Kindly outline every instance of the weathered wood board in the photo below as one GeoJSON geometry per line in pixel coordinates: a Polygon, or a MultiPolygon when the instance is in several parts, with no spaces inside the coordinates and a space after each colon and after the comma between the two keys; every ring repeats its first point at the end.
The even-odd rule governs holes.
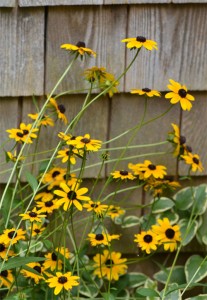
{"type": "Polygon", "coordinates": [[[52,6],[69,5],[99,5],[103,4],[103,0],[19,0],[19,5],[20,7],[29,6],[52,6]]]}
{"type": "MultiPolygon", "coordinates": [[[[109,6],[101,7],[97,6],[85,7],[74,6],[76,7],[53,8],[49,8],[48,16],[47,37],[46,66],[46,92],[49,93],[71,60],[71,56],[67,50],[60,49],[60,45],[66,43],[76,44],[79,41],[84,41],[88,47],[97,52],[97,58],[88,58],[81,63],[79,59],[72,68],[70,73],[58,88],[58,92],[66,90],[80,90],[84,88],[88,88],[89,84],[84,79],[83,75],[84,69],[94,66],[102,67],[106,67],[107,71],[116,75],[116,77],[123,72],[125,63],[125,47],[120,42],[126,35],[127,6],[121,6],[113,9],[109,6]]],[[[123,80],[121,80],[119,90],[123,91],[123,80]]]]}
{"type": "Polygon", "coordinates": [[[0,0],[0,7],[15,7],[16,1],[17,0],[0,0]]]}
{"type": "MultiPolygon", "coordinates": [[[[158,44],[158,51],[154,50],[152,52],[142,49],[136,63],[131,68],[126,77],[126,83],[125,92],[133,88],[140,88],[147,87],[157,89],[162,91],[166,90],[169,77],[186,85],[191,90],[206,90],[207,86],[207,64],[206,55],[207,53],[206,42],[207,20],[206,16],[207,10],[207,5],[199,5],[133,5],[129,6],[128,29],[127,37],[145,36],[148,39],[155,40],[158,44]]],[[[135,52],[127,50],[127,64],[131,60],[135,52]]]]}
{"type": "Polygon", "coordinates": [[[20,96],[36,94],[36,95],[43,94],[44,63],[44,8],[36,8],[35,10],[31,8],[19,9],[13,8],[15,9],[0,8],[0,22],[1,26],[0,35],[0,55],[1,59],[0,68],[0,96],[20,96]]]}

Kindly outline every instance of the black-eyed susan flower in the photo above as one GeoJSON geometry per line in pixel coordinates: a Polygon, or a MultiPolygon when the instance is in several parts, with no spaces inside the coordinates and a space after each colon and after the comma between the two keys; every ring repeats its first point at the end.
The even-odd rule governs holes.
{"type": "Polygon", "coordinates": [[[72,145],[76,147],[78,149],[82,149],[88,151],[98,151],[101,147],[102,142],[99,140],[91,139],[90,135],[88,134],[83,135],[85,136],[78,136],[73,140],[71,139],[68,141],[67,142],[68,145],[72,145]]]}
{"type": "Polygon", "coordinates": [[[170,132],[168,135],[168,141],[172,143],[174,143],[173,144],[175,148],[173,154],[176,157],[180,156],[180,154],[182,154],[184,150],[184,146],[186,141],[186,138],[184,136],[180,135],[180,130],[178,126],[176,124],[172,123],[171,124],[173,128],[173,132],[170,132]]]}
{"type": "Polygon", "coordinates": [[[37,138],[37,134],[34,132],[36,132],[40,129],[36,128],[33,128],[32,130],[32,124],[28,124],[22,123],[20,124],[20,128],[16,129],[9,129],[5,131],[9,133],[9,138],[13,139],[17,142],[26,143],[30,143],[34,142],[31,140],[37,138]]]}
{"type": "Polygon", "coordinates": [[[152,225],[152,231],[156,234],[160,244],[163,244],[164,248],[165,251],[169,250],[172,252],[177,249],[177,243],[181,241],[181,234],[179,225],[171,225],[169,219],[167,218],[162,219],[158,219],[158,224],[152,225]]]}
{"type": "Polygon", "coordinates": [[[176,181],[170,180],[163,178],[165,179],[156,179],[153,177],[149,177],[147,181],[145,182],[144,186],[144,190],[147,191],[151,191],[153,192],[153,196],[161,196],[166,189],[173,190],[174,190],[177,188],[181,187],[180,183],[176,181]]]}
{"type": "Polygon", "coordinates": [[[28,228],[31,232],[32,237],[38,236],[41,235],[46,228],[45,226],[40,223],[33,223],[32,226],[31,226],[28,228]]]}
{"type": "Polygon", "coordinates": [[[104,78],[103,75],[100,79],[99,83],[99,87],[101,90],[105,90],[107,91],[103,94],[108,94],[110,98],[112,98],[114,94],[119,92],[117,88],[118,84],[119,86],[119,81],[116,80],[114,75],[110,73],[106,72],[104,78]]]}
{"type": "MultiPolygon", "coordinates": [[[[47,115],[43,115],[39,121],[38,124],[38,126],[41,126],[42,125],[46,127],[49,126],[53,127],[54,126],[54,122],[52,118],[51,118],[47,115]]],[[[38,113],[34,114],[28,114],[28,115],[31,119],[36,120],[38,119],[39,115],[38,113]]]]}
{"type": "Polygon", "coordinates": [[[22,268],[20,272],[21,272],[24,277],[33,279],[36,284],[38,284],[40,280],[44,280],[44,275],[43,277],[44,271],[44,270],[40,263],[36,262],[32,262],[25,265],[37,272],[32,272],[32,270],[30,272],[28,269],[24,269],[24,267],[22,268]]]}
{"type": "Polygon", "coordinates": [[[68,122],[67,118],[65,114],[66,109],[64,105],[62,104],[58,104],[56,100],[54,98],[50,98],[50,103],[49,101],[48,107],[50,107],[51,109],[51,107],[55,109],[55,113],[56,113],[58,118],[62,121],[65,123],[63,124],[67,124],[68,122]]]}
{"type": "Polygon", "coordinates": [[[102,205],[100,201],[95,201],[95,202],[91,200],[86,203],[82,205],[84,206],[83,207],[87,209],[88,212],[93,211],[96,215],[100,217],[103,216],[106,211],[108,207],[108,205],[103,204],[102,205]]]}
{"type": "Polygon", "coordinates": [[[125,258],[121,258],[121,253],[119,252],[111,252],[111,254],[108,250],[104,250],[102,254],[96,254],[93,258],[94,262],[95,262],[94,266],[95,270],[94,271],[94,275],[96,275],[100,278],[105,278],[110,281],[114,280],[118,280],[120,276],[125,274],[127,270],[127,265],[124,263],[128,260],[125,258]]]}
{"type": "MultiPolygon", "coordinates": [[[[16,149],[13,153],[8,151],[7,153],[6,151],[6,154],[8,158],[8,160],[13,161],[11,162],[16,162],[17,160],[18,154],[17,156],[17,152],[16,149]]],[[[24,156],[20,156],[18,159],[20,161],[22,161],[26,158],[24,156]]]]}
{"type": "Polygon", "coordinates": [[[125,210],[123,209],[119,206],[110,205],[108,208],[107,213],[106,211],[106,215],[110,217],[111,219],[115,219],[115,218],[120,216],[124,214],[125,214],[125,210]]]}
{"type": "Polygon", "coordinates": [[[131,171],[132,170],[134,175],[138,176],[139,179],[142,180],[144,179],[144,175],[145,171],[141,170],[140,169],[140,164],[136,163],[138,164],[134,164],[130,163],[129,162],[128,167],[131,171]]]}
{"type": "Polygon", "coordinates": [[[166,167],[161,165],[155,165],[149,160],[145,160],[143,164],[138,164],[139,166],[140,171],[143,171],[144,173],[144,179],[146,179],[152,176],[155,178],[165,178],[163,177],[167,174],[166,171],[166,167]]]}
{"type": "Polygon", "coordinates": [[[71,174],[66,174],[64,175],[64,179],[63,183],[64,182],[69,186],[71,186],[77,184],[79,185],[82,181],[80,178],[77,178],[75,173],[69,173],[71,174]]]}
{"type": "Polygon", "coordinates": [[[62,43],[61,48],[67,50],[72,54],[80,55],[82,57],[86,54],[90,56],[92,55],[92,56],[96,57],[96,52],[95,52],[91,49],[90,48],[86,48],[86,46],[84,42],[80,41],[75,45],[71,44],[63,44],[62,43]]]}
{"type": "Polygon", "coordinates": [[[111,173],[111,174],[114,179],[118,179],[125,180],[127,179],[132,180],[136,179],[136,177],[132,175],[132,173],[125,170],[120,170],[122,171],[115,171],[111,173]]]}
{"type": "Polygon", "coordinates": [[[159,91],[150,89],[151,88],[144,88],[142,89],[133,89],[131,90],[131,94],[146,95],[147,97],[151,97],[150,98],[155,96],[160,97],[161,95],[161,93],[159,91]]]}
{"type": "Polygon", "coordinates": [[[11,244],[11,245],[15,244],[20,240],[25,240],[26,231],[22,230],[21,228],[19,229],[12,228],[10,229],[5,229],[1,235],[0,236],[0,243],[4,243],[6,245],[11,244]]]}
{"type": "Polygon", "coordinates": [[[104,245],[107,246],[105,245],[110,245],[111,241],[115,239],[119,239],[120,237],[120,235],[111,235],[103,232],[101,233],[96,233],[98,234],[93,233],[89,233],[88,235],[88,239],[89,239],[92,246],[104,245]]]}
{"type": "Polygon", "coordinates": [[[85,79],[89,81],[90,82],[95,82],[95,81],[99,82],[102,78],[105,79],[106,77],[106,68],[102,67],[99,67],[96,66],[89,68],[84,71],[84,73],[85,79]]]}
{"type": "Polygon", "coordinates": [[[75,163],[76,165],[76,155],[79,154],[77,149],[64,148],[64,149],[58,151],[56,158],[60,158],[62,159],[62,163],[64,163],[68,162],[69,159],[70,161],[70,163],[74,165],[75,163]]]}
{"type": "Polygon", "coordinates": [[[8,288],[10,288],[12,284],[14,281],[14,277],[11,270],[4,270],[0,272],[0,287],[4,286],[8,288]]]}
{"type": "Polygon", "coordinates": [[[22,220],[28,220],[32,223],[33,222],[37,222],[41,223],[43,218],[47,217],[45,216],[47,215],[41,214],[41,212],[35,207],[30,211],[26,211],[28,212],[18,215],[22,217],[22,220]]]}
{"type": "Polygon", "coordinates": [[[38,213],[42,214],[40,213],[52,214],[54,210],[58,209],[59,207],[59,205],[57,203],[57,199],[50,199],[52,200],[44,201],[38,201],[36,205],[37,205],[38,209],[38,213]]]}
{"type": "Polygon", "coordinates": [[[159,244],[157,235],[150,230],[146,231],[141,231],[141,233],[139,234],[135,234],[135,238],[134,241],[137,242],[139,247],[148,254],[150,254],[152,250],[157,250],[157,248],[158,244],[159,244]]]}
{"type": "Polygon", "coordinates": [[[45,174],[44,175],[42,178],[42,183],[44,184],[48,184],[48,185],[47,189],[50,190],[54,187],[59,185],[63,180],[64,182],[64,177],[66,174],[67,169],[58,167],[55,167],[53,168],[45,174]]]}
{"type": "Polygon", "coordinates": [[[75,184],[71,186],[69,186],[65,183],[61,183],[59,187],[63,190],[55,190],[54,193],[62,198],[57,201],[58,206],[63,204],[63,208],[66,212],[73,204],[78,210],[82,211],[83,208],[81,203],[79,202],[82,201],[87,201],[91,200],[90,197],[83,195],[86,194],[88,192],[88,188],[80,188],[79,190],[79,185],[77,184],[75,184]]]}
{"type": "Polygon", "coordinates": [[[52,252],[45,254],[45,257],[46,259],[43,264],[44,268],[45,269],[49,269],[52,271],[57,270],[61,270],[63,265],[62,257],[64,256],[67,259],[69,259],[70,255],[68,248],[62,247],[58,247],[60,248],[56,248],[54,252],[52,252]],[[60,259],[60,255],[61,253],[61,257],[60,259]]]}
{"type": "Polygon", "coordinates": [[[122,42],[126,42],[127,44],[127,48],[132,49],[140,48],[143,47],[150,51],[154,49],[158,50],[157,46],[157,43],[155,41],[146,39],[146,38],[142,36],[138,36],[134,38],[127,38],[122,40],[122,42]]]}
{"type": "Polygon", "coordinates": [[[202,165],[202,163],[198,154],[193,154],[190,152],[186,155],[182,155],[180,156],[184,159],[185,163],[191,165],[191,170],[194,172],[198,171],[202,172],[204,169],[202,165]]]}
{"type": "Polygon", "coordinates": [[[0,243],[0,256],[3,260],[7,260],[9,256],[10,257],[15,255],[15,254],[13,250],[9,249],[8,248],[4,243],[0,243]]]}
{"type": "Polygon", "coordinates": [[[164,96],[166,97],[164,98],[171,99],[170,102],[173,104],[180,102],[181,107],[183,110],[187,110],[190,111],[192,107],[192,103],[189,101],[194,101],[195,99],[194,97],[187,92],[188,91],[185,85],[181,85],[181,84],[171,79],[169,79],[170,83],[167,87],[172,91],[168,93],[164,96]]]}
{"type": "Polygon", "coordinates": [[[54,290],[54,294],[57,295],[64,289],[67,291],[71,290],[74,286],[78,286],[79,284],[78,280],[81,279],[77,276],[72,276],[72,273],[70,272],[65,273],[57,272],[56,271],[56,276],[53,277],[46,280],[46,281],[49,285],[50,288],[55,288],[54,290]]]}
{"type": "Polygon", "coordinates": [[[50,191],[52,190],[48,190],[47,188],[45,189],[43,189],[45,190],[41,192],[36,194],[35,198],[33,199],[35,200],[37,200],[46,201],[44,202],[52,200],[54,198],[54,194],[50,191]]]}

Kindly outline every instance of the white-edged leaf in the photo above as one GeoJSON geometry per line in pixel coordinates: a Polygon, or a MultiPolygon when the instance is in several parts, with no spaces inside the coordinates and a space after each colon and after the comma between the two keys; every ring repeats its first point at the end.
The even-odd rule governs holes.
{"type": "Polygon", "coordinates": [[[188,300],[206,300],[207,298],[207,294],[202,294],[192,297],[185,299],[188,300]]]}
{"type": "Polygon", "coordinates": [[[148,277],[145,274],[137,272],[130,272],[128,275],[128,279],[129,283],[128,284],[130,288],[134,288],[139,286],[144,285],[144,284],[148,277]]]}
{"type": "Polygon", "coordinates": [[[173,211],[167,210],[169,211],[166,211],[158,215],[157,216],[158,219],[162,219],[167,218],[169,219],[171,225],[173,225],[177,223],[179,219],[179,215],[177,214],[173,211]]]}
{"type": "Polygon", "coordinates": [[[194,214],[197,215],[201,215],[206,211],[207,205],[207,185],[205,184],[201,184],[195,188],[194,201],[194,214]]]}
{"type": "Polygon", "coordinates": [[[190,208],[194,202],[194,198],[193,196],[194,192],[194,188],[188,187],[182,189],[175,194],[173,198],[174,198],[175,202],[175,207],[180,210],[186,210],[190,208]]]}
{"type": "MultiPolygon", "coordinates": [[[[178,284],[177,283],[173,283],[173,284],[168,285],[167,291],[165,295],[165,300],[182,300],[181,292],[180,291],[178,287],[178,284]],[[171,291],[173,292],[170,292],[171,291]]],[[[159,293],[162,295],[164,290],[159,293]]]]}
{"type": "Polygon", "coordinates": [[[187,281],[187,282],[191,282],[193,283],[201,281],[201,280],[207,276],[207,260],[205,260],[202,256],[194,254],[196,255],[192,255],[187,261],[185,265],[185,273],[187,281]]]}
{"type": "Polygon", "coordinates": [[[206,231],[207,225],[207,213],[204,214],[200,216],[200,217],[202,221],[200,222],[200,226],[198,228],[196,233],[196,237],[199,243],[202,244],[207,245],[207,229],[206,231]]]}
{"type": "Polygon", "coordinates": [[[152,205],[152,213],[160,213],[166,211],[170,209],[175,205],[174,202],[170,199],[166,197],[162,197],[157,199],[156,199],[152,205]]]}
{"type": "Polygon", "coordinates": [[[126,228],[135,226],[139,224],[140,224],[140,219],[136,216],[130,215],[132,216],[127,216],[123,219],[122,224],[121,223],[122,228],[126,228]]]}
{"type": "MultiPolygon", "coordinates": [[[[175,266],[173,269],[170,280],[170,283],[176,283],[180,285],[186,283],[185,273],[184,271],[184,267],[182,266],[175,266]]],[[[171,267],[170,267],[160,271],[156,273],[155,273],[153,277],[158,281],[164,284],[165,284],[168,278],[168,277],[171,267]]]]}
{"type": "Polygon", "coordinates": [[[189,220],[187,219],[183,219],[179,221],[180,228],[182,241],[182,245],[184,246],[188,244],[195,236],[197,231],[198,224],[196,220],[193,220],[191,224],[189,225],[188,226],[189,220]]]}

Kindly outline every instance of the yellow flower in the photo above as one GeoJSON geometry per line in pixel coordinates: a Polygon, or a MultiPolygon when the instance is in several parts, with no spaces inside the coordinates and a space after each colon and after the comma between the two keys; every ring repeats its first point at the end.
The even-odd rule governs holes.
{"type": "Polygon", "coordinates": [[[120,276],[125,274],[127,270],[127,264],[123,264],[128,260],[124,258],[121,258],[121,253],[119,252],[111,252],[111,254],[108,250],[104,250],[102,254],[96,254],[96,255],[93,259],[95,263],[94,265],[95,271],[94,269],[94,274],[98,276],[100,278],[105,277],[110,281],[114,280],[118,280],[120,276]]]}
{"type": "Polygon", "coordinates": [[[100,200],[95,202],[91,200],[89,202],[83,205],[83,207],[87,209],[87,211],[93,211],[96,215],[101,217],[106,211],[108,207],[108,205],[101,204],[100,200]]]}
{"type": "Polygon", "coordinates": [[[121,215],[125,214],[125,210],[121,208],[118,206],[110,205],[107,211],[106,215],[110,217],[112,218],[110,219],[115,219],[115,218],[120,216],[121,215]]]}
{"type": "Polygon", "coordinates": [[[157,43],[155,41],[151,40],[147,40],[145,37],[141,36],[137,36],[136,38],[131,38],[123,39],[122,42],[126,42],[127,44],[127,48],[132,49],[139,48],[143,47],[150,51],[154,49],[158,50],[157,45],[157,43]]]}
{"type": "Polygon", "coordinates": [[[14,277],[11,270],[3,270],[2,272],[1,270],[0,277],[0,287],[5,286],[8,288],[10,288],[12,284],[14,281],[14,277]]]}
{"type": "MultiPolygon", "coordinates": [[[[46,115],[45,115],[39,120],[38,125],[38,126],[42,125],[45,126],[49,126],[53,127],[54,126],[54,122],[53,119],[46,115]]],[[[38,113],[34,114],[28,114],[28,115],[31,119],[36,120],[38,119],[39,115],[38,113]]]]}
{"type": "Polygon", "coordinates": [[[37,138],[37,135],[35,133],[40,129],[34,128],[32,130],[32,124],[28,124],[26,125],[25,123],[21,123],[19,129],[10,129],[6,130],[9,134],[10,132],[9,138],[14,139],[15,139],[16,142],[28,143],[32,143],[33,142],[32,139],[37,138]]]}
{"type": "MultiPolygon", "coordinates": [[[[9,151],[7,152],[6,153],[9,159],[10,160],[14,162],[18,161],[17,160],[18,155],[17,154],[16,149],[13,154],[10,152],[9,151]]],[[[18,160],[21,161],[25,159],[25,157],[24,156],[20,156],[18,160]]]]}
{"type": "Polygon", "coordinates": [[[41,212],[36,210],[38,209],[35,207],[31,210],[33,211],[28,211],[25,213],[18,215],[22,217],[22,220],[29,220],[31,222],[37,222],[41,223],[42,222],[42,218],[44,218],[47,216],[45,215],[41,215],[41,212]]]}
{"type": "Polygon", "coordinates": [[[149,160],[145,160],[143,164],[139,164],[139,169],[144,172],[144,175],[143,175],[145,179],[151,177],[149,176],[153,176],[155,178],[164,178],[164,175],[166,175],[166,167],[161,165],[155,165],[149,160]]]}
{"type": "Polygon", "coordinates": [[[46,259],[44,263],[43,264],[44,268],[46,269],[50,268],[52,272],[53,271],[57,269],[57,270],[61,270],[63,265],[63,262],[61,258],[60,260],[60,255],[59,255],[60,253],[62,257],[63,256],[67,259],[69,259],[70,255],[68,248],[60,247],[61,248],[56,248],[54,252],[48,253],[45,256],[46,259]]]}
{"type": "Polygon", "coordinates": [[[132,180],[136,179],[136,177],[132,175],[132,173],[125,170],[120,170],[122,171],[116,171],[111,173],[111,174],[114,179],[121,178],[119,179],[124,180],[128,179],[132,180]]]}
{"type": "Polygon", "coordinates": [[[47,106],[55,108],[55,111],[59,119],[65,123],[63,124],[67,124],[68,122],[66,115],[65,117],[65,112],[66,110],[64,105],[62,104],[57,104],[56,100],[54,98],[50,98],[50,104],[47,106]]]}
{"type": "Polygon", "coordinates": [[[72,277],[71,272],[64,273],[66,274],[60,272],[56,272],[56,276],[53,277],[46,280],[46,281],[49,285],[50,288],[55,288],[54,293],[56,295],[57,295],[64,289],[67,291],[71,290],[73,287],[79,285],[79,283],[77,280],[81,279],[77,276],[73,276],[72,277]]]}
{"type": "Polygon", "coordinates": [[[163,220],[159,219],[158,220],[159,225],[152,225],[152,231],[156,234],[160,244],[163,244],[164,248],[165,251],[170,250],[172,253],[177,247],[177,242],[180,242],[181,240],[181,234],[179,225],[176,225],[172,226],[168,218],[164,218],[163,220]]]}
{"type": "Polygon", "coordinates": [[[6,229],[2,232],[4,233],[0,235],[0,243],[4,243],[6,245],[11,244],[11,245],[15,244],[20,240],[25,240],[25,237],[26,231],[19,229],[12,228],[10,229],[6,229]]]}
{"type": "Polygon", "coordinates": [[[172,99],[169,101],[173,104],[180,102],[181,107],[183,110],[187,110],[190,111],[192,107],[192,105],[190,101],[194,101],[195,99],[193,96],[187,93],[187,89],[185,85],[181,85],[181,84],[171,79],[169,79],[169,80],[171,84],[167,86],[171,91],[165,95],[165,98],[170,99],[172,99]]]}
{"type": "Polygon", "coordinates": [[[129,163],[128,166],[129,169],[133,171],[134,175],[137,175],[141,181],[142,180],[144,179],[144,171],[141,171],[140,168],[140,164],[135,164],[129,163]]]}
{"type": "Polygon", "coordinates": [[[39,281],[44,279],[43,274],[43,269],[40,263],[36,262],[31,262],[33,263],[29,263],[25,265],[30,268],[35,270],[38,274],[35,273],[31,271],[29,271],[25,269],[24,270],[24,265],[23,268],[20,272],[22,273],[24,277],[28,278],[32,278],[35,282],[37,285],[39,282],[39,281]]]}
{"type": "Polygon", "coordinates": [[[43,176],[42,181],[43,184],[49,184],[47,188],[49,190],[50,190],[55,186],[59,186],[59,185],[63,180],[64,182],[64,176],[66,175],[66,171],[68,170],[59,167],[55,167],[53,168],[43,176]]]}
{"type": "Polygon", "coordinates": [[[59,207],[58,203],[57,205],[57,200],[53,199],[46,201],[39,201],[37,202],[37,206],[39,209],[39,211],[37,212],[41,213],[52,214],[54,210],[58,209],[59,207]]]}
{"type": "Polygon", "coordinates": [[[139,234],[135,234],[135,238],[134,241],[137,242],[139,247],[148,254],[152,253],[151,252],[151,250],[157,250],[157,246],[159,242],[158,243],[158,239],[157,235],[150,230],[146,231],[141,231],[141,233],[139,234]]]}
{"type": "Polygon", "coordinates": [[[71,186],[69,186],[65,183],[61,183],[60,186],[62,190],[55,190],[54,193],[62,198],[57,201],[58,206],[63,204],[63,209],[66,211],[70,208],[73,203],[77,209],[81,211],[82,211],[82,204],[78,201],[87,201],[91,200],[90,197],[86,196],[83,195],[88,192],[88,189],[86,188],[80,188],[79,190],[79,186],[76,183],[71,186]]]}
{"type": "Polygon", "coordinates": [[[149,97],[157,96],[160,97],[161,95],[161,93],[160,92],[156,90],[152,90],[148,88],[144,88],[140,90],[138,89],[132,89],[131,94],[145,95],[149,97]]]}
{"type": "Polygon", "coordinates": [[[185,160],[186,164],[192,165],[191,166],[191,168],[193,172],[200,171],[201,173],[204,169],[201,162],[200,158],[198,154],[193,154],[189,152],[188,153],[187,155],[181,155],[181,157],[185,160]]]}
{"type": "Polygon", "coordinates": [[[113,74],[106,72],[104,78],[103,75],[100,79],[99,83],[99,87],[103,90],[107,89],[107,90],[104,94],[108,93],[109,96],[111,99],[114,94],[119,92],[117,88],[118,84],[119,86],[119,81],[116,80],[113,74]],[[107,88],[111,87],[110,88],[110,89],[107,88]]]}
{"type": "Polygon", "coordinates": [[[58,153],[59,154],[55,157],[60,158],[62,158],[62,163],[64,163],[68,161],[69,159],[71,164],[75,164],[76,162],[75,154],[79,154],[78,153],[77,149],[73,149],[75,150],[68,148],[64,148],[63,150],[59,150],[58,153]]]}
{"type": "Polygon", "coordinates": [[[81,41],[79,41],[76,45],[70,44],[63,44],[62,43],[61,48],[69,51],[73,54],[81,55],[82,57],[86,54],[90,56],[90,55],[94,55],[92,56],[96,57],[96,53],[92,50],[90,48],[86,48],[85,45],[85,43],[81,41]]]}
{"type": "Polygon", "coordinates": [[[0,244],[0,256],[3,261],[4,259],[7,260],[9,256],[14,256],[15,254],[13,250],[8,250],[8,248],[3,242],[1,243],[0,244]]]}
{"type": "Polygon", "coordinates": [[[102,142],[99,140],[91,139],[89,134],[85,134],[84,136],[79,136],[77,137],[73,140],[70,139],[67,143],[68,145],[72,145],[76,147],[78,149],[83,149],[87,151],[98,151],[101,147],[102,142]]]}
{"type": "Polygon", "coordinates": [[[110,242],[114,239],[119,239],[120,235],[112,235],[108,234],[101,232],[103,233],[96,233],[98,234],[93,233],[89,233],[88,236],[89,239],[92,246],[103,245],[110,245],[110,242]]]}
{"type": "Polygon", "coordinates": [[[179,182],[173,181],[171,181],[167,179],[156,179],[153,177],[149,177],[144,186],[144,190],[147,191],[153,191],[153,196],[161,196],[161,195],[165,189],[168,189],[173,190],[180,187],[181,186],[179,182]]]}
{"type": "Polygon", "coordinates": [[[34,223],[27,229],[32,230],[31,235],[32,233],[32,237],[38,236],[42,234],[42,233],[46,228],[45,226],[40,223],[34,223]]]}

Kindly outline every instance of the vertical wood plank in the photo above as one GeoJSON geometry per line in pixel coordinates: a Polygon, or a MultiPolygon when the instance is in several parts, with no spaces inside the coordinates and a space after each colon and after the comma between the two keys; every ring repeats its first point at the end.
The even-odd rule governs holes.
{"type": "MultiPolygon", "coordinates": [[[[110,138],[112,139],[140,123],[143,117],[144,113],[145,100],[144,97],[137,96],[130,94],[123,94],[114,97],[112,101],[111,127],[110,132],[110,138]]],[[[178,106],[173,106],[169,113],[160,118],[145,125],[140,129],[135,130],[110,143],[110,147],[122,147],[127,145],[132,136],[133,139],[130,145],[146,145],[166,141],[168,132],[171,131],[171,123],[179,121],[180,110],[178,106]]],[[[117,166],[118,170],[124,169],[128,170],[127,166],[129,162],[136,163],[143,162],[146,158],[157,164],[162,164],[166,166],[168,175],[174,175],[176,162],[172,157],[172,153],[164,154],[159,155],[159,152],[172,152],[172,147],[168,144],[158,146],[128,149],[123,157],[126,157],[142,155],[142,157],[124,160],[119,162],[117,166]]],[[[169,101],[163,98],[158,99],[148,99],[146,118],[145,116],[144,123],[164,113],[170,106],[169,101]]],[[[110,157],[113,159],[117,159],[123,151],[116,151],[110,152],[110,157]]],[[[108,172],[110,173],[111,169],[111,165],[109,165],[108,172]]]]}
{"type": "MultiPolygon", "coordinates": [[[[165,91],[168,83],[168,78],[185,83],[190,90],[205,90],[207,87],[207,62],[205,58],[207,54],[206,41],[207,20],[206,15],[207,9],[206,5],[193,5],[131,5],[130,8],[128,22],[129,24],[127,37],[145,36],[148,39],[155,40],[158,44],[159,51],[153,50],[152,52],[142,49],[136,63],[130,70],[126,77],[126,92],[133,88],[140,88],[147,87],[165,91]]],[[[127,61],[129,61],[135,52],[127,50],[127,61]]]]}
{"type": "Polygon", "coordinates": [[[16,1],[17,0],[1,0],[0,3],[0,7],[15,7],[16,1]]]}
{"type": "Polygon", "coordinates": [[[0,70],[0,79],[1,83],[0,88],[0,96],[17,96],[37,94],[43,94],[44,62],[44,9],[42,8],[31,9],[31,8],[9,10],[4,8],[0,9],[0,10],[0,25],[1,29],[0,34],[0,55],[1,59],[0,70]]]}
{"type": "MultiPolygon", "coordinates": [[[[109,72],[114,73],[116,77],[124,71],[125,57],[125,48],[121,44],[120,40],[126,36],[126,24],[127,14],[126,7],[121,6],[116,9],[112,9],[108,6],[104,7],[99,7],[95,6],[91,7],[77,7],[63,8],[49,8],[48,19],[46,73],[46,93],[50,92],[52,88],[60,77],[64,70],[71,60],[71,57],[68,52],[63,49],[60,49],[60,45],[64,43],[70,43],[75,44],[79,41],[84,41],[88,47],[97,52],[97,58],[88,58],[80,63],[80,59],[76,62],[67,78],[62,82],[58,90],[59,91],[88,88],[88,83],[84,80],[83,75],[84,69],[91,67],[95,65],[99,67],[105,67],[109,72]]],[[[121,80],[119,90],[123,90],[123,80],[121,80]]]]}
{"type": "Polygon", "coordinates": [[[9,139],[9,134],[5,131],[8,129],[15,128],[19,125],[18,122],[18,117],[19,119],[18,112],[18,99],[16,98],[0,98],[1,123],[0,138],[0,142],[1,146],[0,151],[0,166],[1,164],[0,173],[0,183],[6,183],[9,177],[10,171],[8,172],[4,172],[10,168],[12,168],[13,164],[11,163],[5,163],[5,151],[11,151],[15,143],[13,140],[9,139]]]}

